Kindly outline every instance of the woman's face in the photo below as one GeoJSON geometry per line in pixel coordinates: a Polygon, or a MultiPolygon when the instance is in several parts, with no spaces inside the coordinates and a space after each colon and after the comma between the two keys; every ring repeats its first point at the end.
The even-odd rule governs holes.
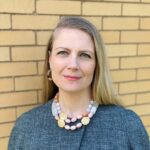
{"type": "Polygon", "coordinates": [[[94,45],[92,40],[90,36],[85,32],[78,29],[63,28],[56,32],[55,38],[53,44],[53,46],[49,60],[52,76],[52,78],[54,82],[60,90],[68,92],[78,92],[85,91],[89,92],[91,85],[95,68],[95,62],[96,64],[95,58],[95,54],[94,45]]]}

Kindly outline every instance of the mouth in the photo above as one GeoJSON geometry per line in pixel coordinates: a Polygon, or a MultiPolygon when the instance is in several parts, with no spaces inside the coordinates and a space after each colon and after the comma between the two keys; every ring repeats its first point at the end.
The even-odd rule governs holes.
{"type": "Polygon", "coordinates": [[[72,81],[75,81],[80,79],[82,77],[76,76],[64,75],[65,79],[72,81]]]}

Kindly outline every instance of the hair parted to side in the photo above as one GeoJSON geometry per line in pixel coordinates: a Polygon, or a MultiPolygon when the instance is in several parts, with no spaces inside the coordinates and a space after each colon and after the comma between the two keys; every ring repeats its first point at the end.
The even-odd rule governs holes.
{"type": "Polygon", "coordinates": [[[48,69],[50,69],[49,66],[49,55],[51,52],[55,38],[57,32],[59,36],[59,30],[63,28],[72,28],[81,30],[85,32],[90,35],[90,36],[93,41],[95,47],[95,51],[96,65],[93,78],[91,85],[93,99],[99,103],[100,104],[109,105],[107,104],[112,104],[121,105],[116,93],[114,91],[113,85],[110,74],[109,68],[108,66],[106,52],[104,44],[101,36],[94,25],[85,19],[80,17],[76,17],[69,16],[67,17],[62,17],[53,32],[50,38],[47,48],[45,66],[45,71],[44,75],[45,75],[44,79],[45,97],[46,101],[53,98],[56,93],[58,92],[58,88],[57,87],[53,82],[54,81],[48,81],[47,74],[48,69]]]}

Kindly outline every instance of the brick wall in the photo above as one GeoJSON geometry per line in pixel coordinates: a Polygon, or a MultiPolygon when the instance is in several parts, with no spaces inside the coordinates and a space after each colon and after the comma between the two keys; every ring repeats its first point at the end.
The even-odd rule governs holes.
{"type": "Polygon", "coordinates": [[[85,0],[59,0],[61,1],[53,0],[0,0],[0,150],[6,150],[10,132],[17,117],[21,115],[24,112],[42,103],[42,75],[44,60],[45,48],[50,35],[61,15],[79,15],[86,18],[96,25],[96,26],[101,32],[107,48],[111,71],[115,87],[123,101],[124,105],[138,113],[142,120],[150,136],[150,0],[85,0]]]}

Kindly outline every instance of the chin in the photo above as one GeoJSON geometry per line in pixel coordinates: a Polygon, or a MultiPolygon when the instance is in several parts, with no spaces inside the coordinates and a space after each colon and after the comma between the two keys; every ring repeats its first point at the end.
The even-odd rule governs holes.
{"type": "Polygon", "coordinates": [[[69,92],[74,92],[72,93],[76,92],[80,92],[84,89],[80,88],[60,88],[64,91],[69,92]]]}

